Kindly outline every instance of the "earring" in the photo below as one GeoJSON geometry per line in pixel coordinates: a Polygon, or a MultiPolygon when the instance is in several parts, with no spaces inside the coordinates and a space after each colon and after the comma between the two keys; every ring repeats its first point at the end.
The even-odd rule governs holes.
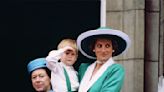
{"type": "Polygon", "coordinates": [[[115,50],[112,50],[113,53],[115,50]]]}

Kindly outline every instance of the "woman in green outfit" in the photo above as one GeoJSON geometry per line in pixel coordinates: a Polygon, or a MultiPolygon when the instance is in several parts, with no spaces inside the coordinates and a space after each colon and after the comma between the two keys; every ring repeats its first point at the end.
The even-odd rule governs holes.
{"type": "Polygon", "coordinates": [[[77,92],[120,92],[122,86],[124,81],[125,72],[123,66],[115,62],[112,57],[119,55],[125,51],[129,46],[130,44],[130,40],[127,34],[123,33],[122,31],[106,28],[100,28],[96,30],[91,30],[83,33],[78,36],[77,40],[77,44],[81,53],[85,56],[92,59],[95,59],[95,62],[91,63],[82,63],[79,68],[79,76],[80,84],[79,91],[77,92]]]}

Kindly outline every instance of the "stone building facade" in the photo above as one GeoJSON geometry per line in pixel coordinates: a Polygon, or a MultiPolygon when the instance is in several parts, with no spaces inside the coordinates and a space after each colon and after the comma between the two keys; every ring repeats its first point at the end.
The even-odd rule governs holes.
{"type": "Polygon", "coordinates": [[[123,92],[157,92],[158,84],[158,78],[163,74],[164,70],[164,53],[163,55],[164,47],[164,0],[107,0],[107,17],[107,26],[116,29],[121,30],[128,34],[130,37],[132,42],[130,47],[127,52],[124,53],[115,59],[124,66],[126,71],[126,75],[124,85],[122,91],[123,92]]]}

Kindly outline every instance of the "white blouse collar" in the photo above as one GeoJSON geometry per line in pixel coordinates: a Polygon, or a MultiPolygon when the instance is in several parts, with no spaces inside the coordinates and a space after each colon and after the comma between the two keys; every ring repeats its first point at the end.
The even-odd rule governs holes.
{"type": "Polygon", "coordinates": [[[101,67],[96,73],[93,77],[92,74],[92,73],[96,65],[96,62],[95,62],[88,67],[84,76],[82,80],[79,88],[79,92],[87,92],[92,85],[96,82],[96,79],[97,81],[99,77],[100,78],[109,66],[110,66],[115,63],[112,58],[109,58],[101,67]],[[88,86],[85,85],[88,84],[88,86]],[[92,79],[91,77],[92,75],[92,79]]]}

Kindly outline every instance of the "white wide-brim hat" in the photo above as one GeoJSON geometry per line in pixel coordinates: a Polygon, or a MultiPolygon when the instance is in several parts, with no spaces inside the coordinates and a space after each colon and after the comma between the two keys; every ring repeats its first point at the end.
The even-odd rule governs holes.
{"type": "Polygon", "coordinates": [[[131,43],[129,36],[123,32],[119,30],[116,30],[108,28],[101,28],[94,30],[90,30],[80,34],[77,39],[77,44],[80,51],[83,55],[91,59],[96,59],[95,53],[93,51],[90,47],[93,43],[96,38],[108,38],[112,40],[115,40],[116,41],[118,46],[116,50],[113,52],[113,56],[115,56],[119,55],[124,52],[125,52],[128,47],[130,46],[130,41],[131,43]]]}

